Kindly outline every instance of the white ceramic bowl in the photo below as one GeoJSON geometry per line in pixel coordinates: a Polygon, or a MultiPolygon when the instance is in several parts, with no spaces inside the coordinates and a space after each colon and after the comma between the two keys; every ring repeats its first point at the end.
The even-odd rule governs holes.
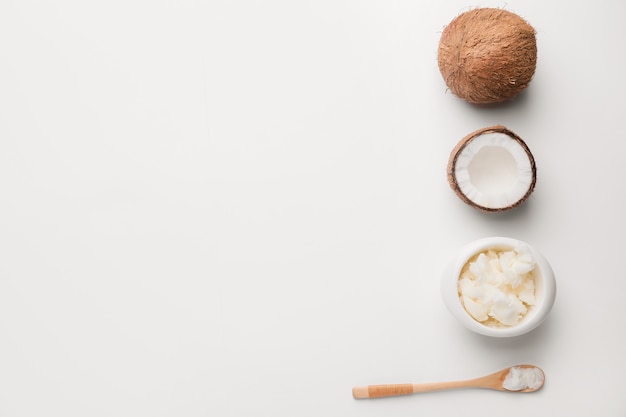
{"type": "Polygon", "coordinates": [[[489,237],[474,241],[463,247],[449,263],[445,269],[441,279],[441,289],[443,301],[453,316],[466,328],[479,334],[495,337],[510,337],[522,335],[534,329],[544,321],[552,308],[556,294],[556,283],[553,271],[546,259],[532,246],[520,240],[504,237],[489,237]],[[517,324],[506,327],[490,327],[475,320],[464,308],[459,298],[458,289],[458,282],[460,274],[467,261],[475,255],[488,249],[507,250],[513,249],[522,245],[529,248],[536,263],[534,271],[535,289],[535,305],[530,307],[528,311],[517,324]]]}

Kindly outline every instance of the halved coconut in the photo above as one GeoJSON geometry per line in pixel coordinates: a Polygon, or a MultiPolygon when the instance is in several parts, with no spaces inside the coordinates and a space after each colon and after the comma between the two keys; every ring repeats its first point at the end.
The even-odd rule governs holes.
{"type": "Polygon", "coordinates": [[[447,169],[448,173],[448,180],[452,189],[464,202],[477,209],[488,212],[497,212],[511,209],[520,205],[527,199],[534,189],[536,182],[536,166],[532,153],[524,141],[514,133],[503,126],[493,126],[478,130],[464,137],[451,152],[447,169]]]}

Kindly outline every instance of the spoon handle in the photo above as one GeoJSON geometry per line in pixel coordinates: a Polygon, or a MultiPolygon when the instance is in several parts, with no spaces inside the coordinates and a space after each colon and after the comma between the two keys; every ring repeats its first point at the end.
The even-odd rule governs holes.
{"type": "Polygon", "coordinates": [[[479,386],[473,381],[451,381],[449,382],[421,383],[422,384],[398,384],[374,385],[354,387],[352,391],[354,399],[378,398],[412,394],[414,393],[459,388],[466,387],[479,386]]]}
{"type": "Polygon", "coordinates": [[[376,398],[394,396],[412,394],[413,392],[413,388],[412,384],[389,384],[387,385],[374,385],[354,387],[352,391],[354,399],[376,398]]]}

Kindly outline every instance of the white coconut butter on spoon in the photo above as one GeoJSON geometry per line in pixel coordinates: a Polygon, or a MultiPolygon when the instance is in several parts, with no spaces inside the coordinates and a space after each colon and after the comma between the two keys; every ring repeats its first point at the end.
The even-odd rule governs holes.
{"type": "Polygon", "coordinates": [[[510,368],[508,373],[502,384],[503,388],[509,391],[514,391],[529,390],[533,391],[539,389],[544,383],[545,377],[543,372],[540,368],[534,367],[515,366],[510,368]]]}

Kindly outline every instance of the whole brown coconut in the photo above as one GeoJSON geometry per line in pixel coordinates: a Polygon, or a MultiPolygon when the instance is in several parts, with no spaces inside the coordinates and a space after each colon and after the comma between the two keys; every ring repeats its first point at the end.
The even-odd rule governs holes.
{"type": "Polygon", "coordinates": [[[535,31],[528,23],[515,13],[495,8],[479,8],[463,13],[456,18],[443,30],[438,50],[438,65],[447,86],[455,95],[471,103],[482,104],[502,102],[516,96],[529,85],[536,68],[537,51],[535,31]]]}

